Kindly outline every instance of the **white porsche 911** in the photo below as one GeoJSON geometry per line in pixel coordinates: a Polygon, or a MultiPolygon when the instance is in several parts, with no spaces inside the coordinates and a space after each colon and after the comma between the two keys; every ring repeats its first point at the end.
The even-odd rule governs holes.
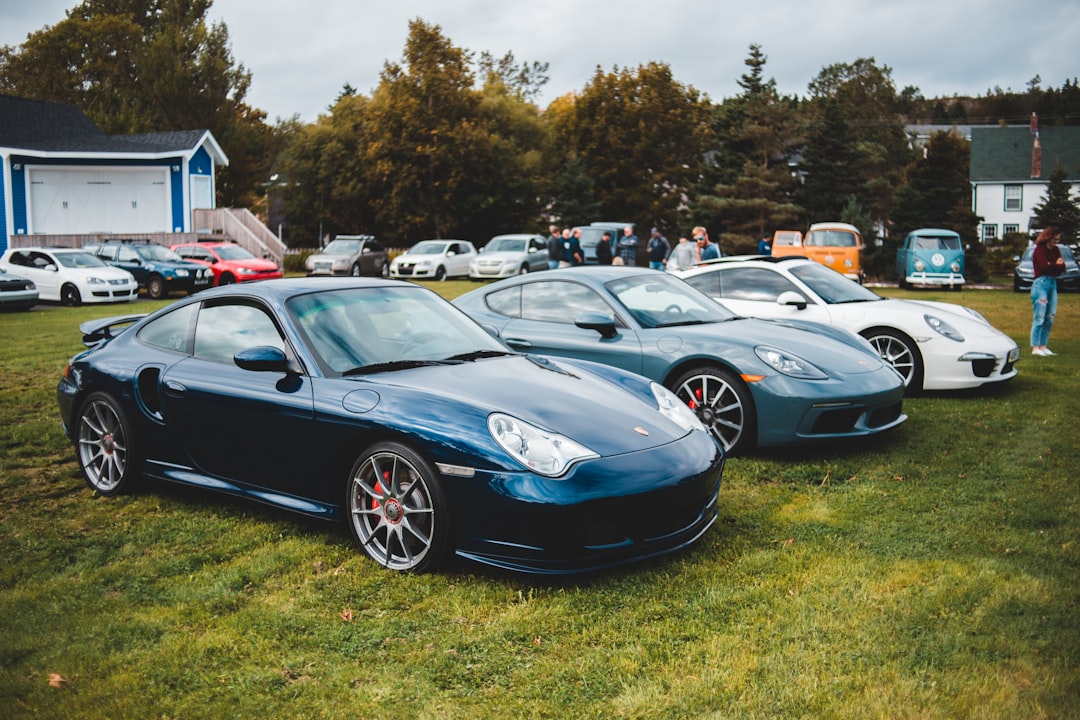
{"type": "Polygon", "coordinates": [[[763,318],[808,320],[845,328],[866,338],[902,376],[909,391],[963,389],[1009,380],[1017,374],[1016,363],[1021,353],[1016,343],[975,311],[959,304],[886,298],[816,262],[797,257],[743,256],[722,258],[675,274],[740,315],[763,318]]]}

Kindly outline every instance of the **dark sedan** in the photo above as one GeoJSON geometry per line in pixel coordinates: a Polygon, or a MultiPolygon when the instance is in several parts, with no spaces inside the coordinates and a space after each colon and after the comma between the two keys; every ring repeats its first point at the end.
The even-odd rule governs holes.
{"type": "Polygon", "coordinates": [[[89,487],[106,496],[128,490],[142,475],[225,492],[320,518],[344,519],[359,547],[381,565],[402,572],[436,568],[452,554],[504,568],[539,573],[583,572],[670,552],[694,542],[714,523],[724,454],[701,423],[669,390],[636,375],[592,363],[537,358],[510,351],[436,293],[409,282],[312,278],[218,287],[177,302],[152,314],[90,321],[81,328],[88,349],[72,359],[57,389],[63,423],[89,487]],[[603,408],[605,421],[597,423],[596,408],[603,408]]]}
{"type": "Polygon", "coordinates": [[[900,425],[907,417],[901,412],[904,384],[899,374],[881,360],[869,343],[848,331],[812,323],[770,321],[741,318],[681,280],[656,270],[611,266],[587,266],[503,280],[459,297],[454,303],[516,350],[598,361],[638,373],[671,389],[697,414],[732,455],[757,446],[779,446],[831,438],[852,438],[881,432],[900,425]]]}
{"type": "MultiPolygon", "coordinates": [[[[1065,271],[1058,277],[1057,282],[1059,291],[1080,292],[1080,267],[1071,248],[1063,245],[1058,245],[1065,263],[1065,271]]],[[[1013,277],[1013,288],[1015,292],[1029,292],[1034,278],[1034,272],[1032,258],[1034,244],[1029,244],[1024,253],[1017,261],[1013,277]]]]}

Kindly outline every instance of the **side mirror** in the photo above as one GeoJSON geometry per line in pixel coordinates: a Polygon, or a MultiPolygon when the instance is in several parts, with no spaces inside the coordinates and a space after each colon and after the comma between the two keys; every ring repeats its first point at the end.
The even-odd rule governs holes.
{"type": "Polygon", "coordinates": [[[608,339],[614,338],[617,334],[614,318],[607,314],[596,312],[584,312],[577,316],[575,320],[575,325],[580,328],[598,332],[603,338],[608,339]]]}
{"type": "Polygon", "coordinates": [[[289,360],[285,353],[279,348],[268,346],[255,346],[237,352],[234,356],[234,362],[241,369],[258,372],[274,372],[289,373],[291,369],[289,360]]]}
{"type": "Polygon", "coordinates": [[[799,293],[792,291],[785,291],[779,295],[776,301],[779,306],[793,306],[800,310],[805,310],[808,304],[807,300],[799,293]]]}

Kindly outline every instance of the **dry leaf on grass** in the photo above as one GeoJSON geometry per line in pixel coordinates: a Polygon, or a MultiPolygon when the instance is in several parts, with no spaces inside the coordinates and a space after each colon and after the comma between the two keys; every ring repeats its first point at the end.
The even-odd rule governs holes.
{"type": "Polygon", "coordinates": [[[61,675],[57,673],[49,673],[48,677],[49,679],[49,686],[55,688],[67,688],[69,685],[69,681],[61,675]]]}

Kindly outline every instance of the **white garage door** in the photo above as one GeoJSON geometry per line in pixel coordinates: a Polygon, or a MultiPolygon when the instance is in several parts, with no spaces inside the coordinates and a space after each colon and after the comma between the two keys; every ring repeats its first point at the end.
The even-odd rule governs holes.
{"type": "Polygon", "coordinates": [[[170,232],[168,172],[166,168],[128,169],[81,169],[30,168],[29,218],[31,234],[125,233],[170,232]]]}

